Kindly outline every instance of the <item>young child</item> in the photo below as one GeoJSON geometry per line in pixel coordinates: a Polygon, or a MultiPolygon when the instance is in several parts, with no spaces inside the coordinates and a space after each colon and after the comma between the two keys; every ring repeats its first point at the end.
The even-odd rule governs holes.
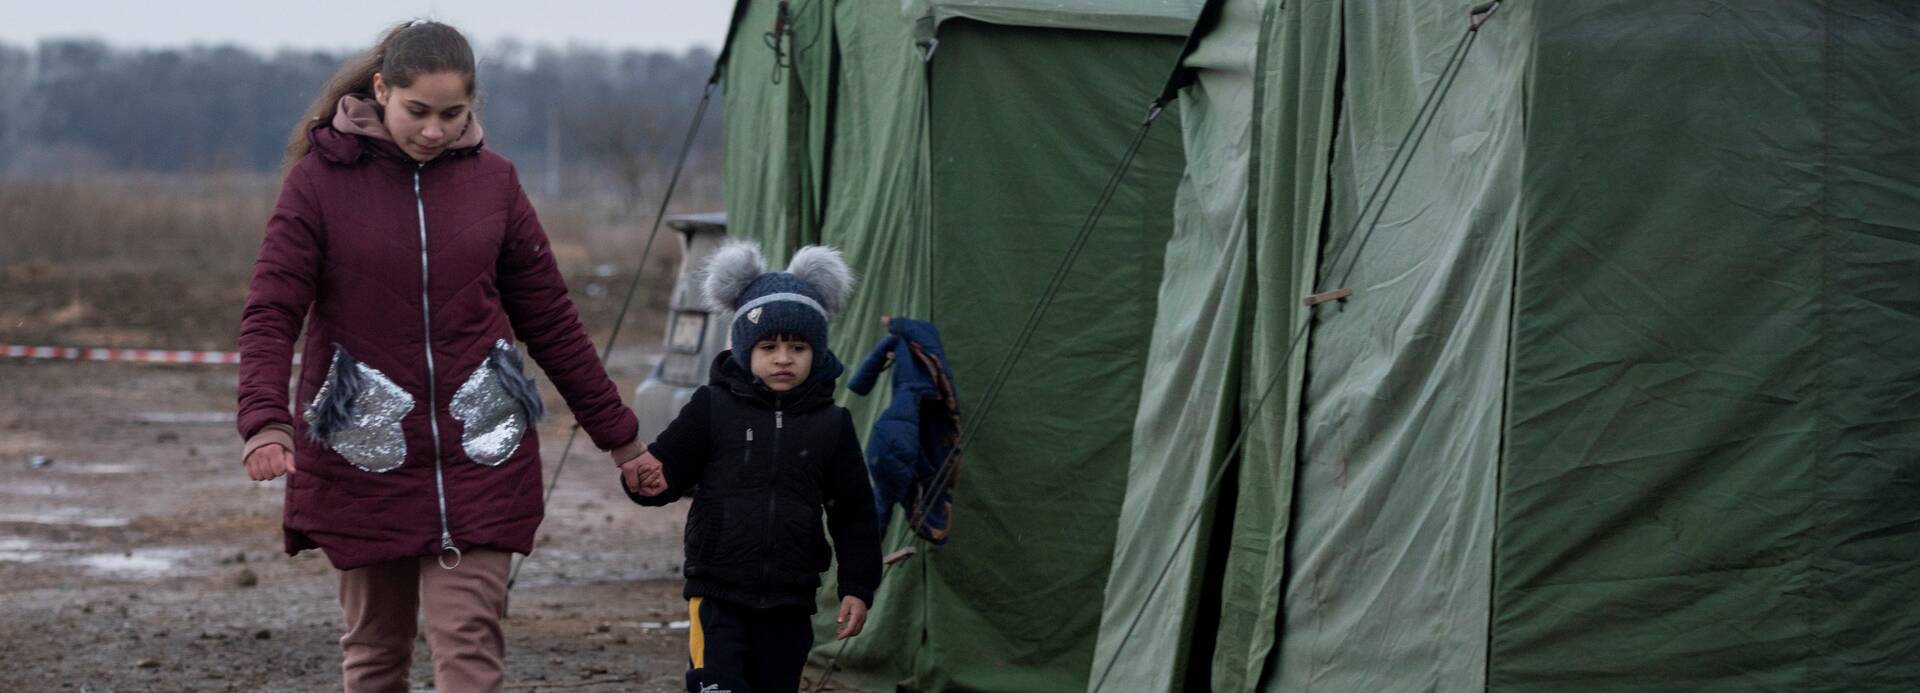
{"type": "Polygon", "coordinates": [[[737,241],[721,248],[707,265],[706,299],[715,312],[734,311],[730,349],[711,366],[711,378],[640,457],[621,465],[624,486],[635,503],[657,506],[694,494],[685,532],[685,590],[691,614],[689,691],[795,691],[813,641],[811,621],[821,574],[838,557],[839,640],[860,633],[881,574],[877,516],[860,444],[849,412],[833,404],[835,382],[845,369],[828,348],[828,321],[842,312],[854,280],[837,250],[826,247],[800,248],[786,272],[767,272],[757,244],[737,241]],[[832,556],[822,530],[822,511],[833,540],[832,556]]]}

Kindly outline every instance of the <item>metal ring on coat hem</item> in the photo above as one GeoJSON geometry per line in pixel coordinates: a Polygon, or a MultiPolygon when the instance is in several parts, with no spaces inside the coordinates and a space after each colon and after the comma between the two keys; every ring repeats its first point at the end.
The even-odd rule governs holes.
{"type": "Polygon", "coordinates": [[[438,562],[443,569],[452,570],[456,568],[460,565],[462,558],[462,553],[457,547],[451,546],[444,547],[438,557],[438,562]],[[450,551],[453,557],[451,566],[447,561],[447,556],[450,551]]]}

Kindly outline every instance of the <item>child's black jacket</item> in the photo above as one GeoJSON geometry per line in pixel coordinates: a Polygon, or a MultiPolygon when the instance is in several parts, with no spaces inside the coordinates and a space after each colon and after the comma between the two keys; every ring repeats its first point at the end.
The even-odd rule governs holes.
{"type": "Polygon", "coordinates": [[[648,448],[662,463],[669,489],[652,498],[627,492],[637,504],[662,506],[690,493],[694,496],[685,527],[685,596],[708,596],[756,608],[789,605],[813,606],[821,574],[837,556],[839,597],[856,596],[871,606],[880,577],[878,524],[860,443],[848,411],[833,404],[834,381],[845,368],[827,353],[805,384],[776,396],[724,352],[713,363],[710,383],[696,390],[688,404],[648,448]],[[822,508],[835,542],[831,551],[822,530],[822,508]]]}

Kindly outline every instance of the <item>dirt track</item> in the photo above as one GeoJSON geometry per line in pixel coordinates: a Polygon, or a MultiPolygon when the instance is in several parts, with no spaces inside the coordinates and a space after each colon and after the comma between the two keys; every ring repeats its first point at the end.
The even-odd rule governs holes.
{"type": "MultiPolygon", "coordinates": [[[[314,551],[290,559],[280,551],[279,521],[284,481],[254,483],[238,468],[232,419],[235,370],[229,366],[171,366],[0,360],[0,652],[0,690],[338,690],[339,617],[333,569],[314,551]],[[34,467],[35,455],[52,462],[34,467]]],[[[614,487],[603,456],[581,440],[554,497],[534,556],[519,578],[507,620],[509,688],[513,690],[680,690],[685,658],[684,609],[677,580],[683,506],[660,509],[633,507],[614,487]]],[[[548,473],[551,477],[571,420],[562,414],[542,426],[548,473]]],[[[628,395],[646,367],[640,354],[616,354],[612,372],[628,395]]],[[[416,649],[412,682],[416,689],[432,686],[424,641],[416,649]]],[[[550,409],[566,411],[549,391],[550,409]]]]}

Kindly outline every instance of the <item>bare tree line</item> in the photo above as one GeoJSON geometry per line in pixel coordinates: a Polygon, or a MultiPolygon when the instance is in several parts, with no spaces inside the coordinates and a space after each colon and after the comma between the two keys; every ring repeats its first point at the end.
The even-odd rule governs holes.
{"type": "MultiPolygon", "coordinates": [[[[46,40],[30,48],[0,43],[0,158],[0,177],[15,179],[67,178],[118,172],[201,173],[275,172],[291,125],[346,54],[322,51],[283,51],[265,54],[230,46],[126,49],[95,40],[46,40]]],[[[491,145],[515,161],[529,187],[548,194],[612,193],[637,206],[669,169],[713,64],[714,54],[699,48],[684,53],[534,45],[505,41],[477,47],[480,59],[480,109],[491,145]]],[[[721,131],[716,122],[705,124],[688,163],[695,179],[717,185],[721,131]]],[[[718,121],[717,106],[707,116],[718,121]]]]}

